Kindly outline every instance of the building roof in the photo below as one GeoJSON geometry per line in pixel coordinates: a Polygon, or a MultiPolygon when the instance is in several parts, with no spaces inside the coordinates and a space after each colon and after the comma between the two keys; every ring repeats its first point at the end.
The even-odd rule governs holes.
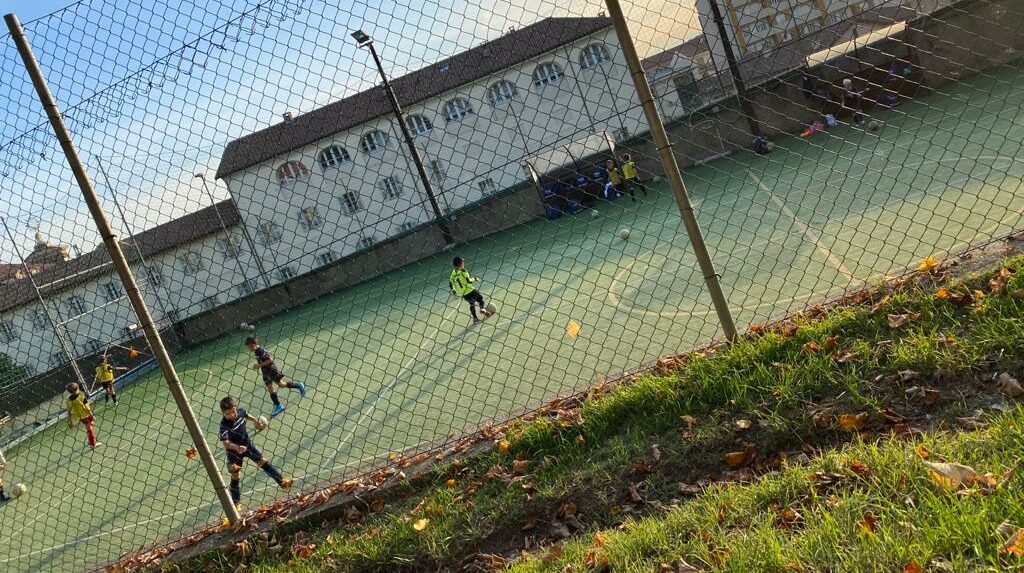
{"type": "MultiPolygon", "coordinates": [[[[436,96],[523,62],[611,26],[610,18],[601,16],[589,18],[547,18],[531,25],[508,33],[496,39],[390,81],[402,106],[410,105],[436,96]]],[[[391,113],[389,100],[382,87],[377,86],[309,112],[230,142],[223,153],[216,175],[220,178],[391,113]]]]}
{"type": "Polygon", "coordinates": [[[648,76],[656,75],[657,70],[664,68],[671,70],[676,56],[680,55],[691,60],[699,53],[709,51],[705,35],[702,33],[678,45],[644,59],[641,63],[644,70],[648,76]]]}
{"type": "MultiPolygon", "coordinates": [[[[217,204],[178,218],[138,234],[133,239],[121,240],[123,251],[129,262],[138,262],[140,250],[143,257],[149,257],[221,231],[218,212],[226,227],[231,227],[240,223],[241,218],[232,201],[226,200],[217,204]]],[[[36,282],[46,296],[71,288],[97,276],[113,272],[109,256],[105,247],[101,245],[97,249],[63,262],[51,265],[34,276],[36,282]]],[[[22,278],[0,287],[0,312],[7,311],[37,300],[30,280],[22,278]]]]}

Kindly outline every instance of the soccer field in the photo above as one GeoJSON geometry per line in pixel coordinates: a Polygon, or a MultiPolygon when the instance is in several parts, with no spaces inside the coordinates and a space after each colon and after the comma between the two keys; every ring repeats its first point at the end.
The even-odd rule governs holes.
{"type": "MultiPolygon", "coordinates": [[[[451,254],[436,256],[259,323],[257,333],[288,374],[310,385],[306,399],[282,389],[287,408],[255,442],[300,488],[344,477],[396,451],[498,419],[611,374],[705,343],[720,332],[670,191],[654,184],[650,198],[599,205],[599,217],[585,213],[552,221],[536,221],[459,247],[470,271],[483,278],[482,293],[500,306],[498,315],[471,329],[466,304],[446,293],[451,254]],[[569,319],[583,325],[578,340],[565,335],[569,319]],[[627,242],[618,238],[622,227],[633,231],[627,242]]],[[[1019,94],[1024,90],[1024,74],[1014,69],[951,86],[942,92],[876,115],[887,124],[876,134],[845,126],[808,139],[780,138],[775,152],[763,158],[744,151],[683,174],[737,323],[743,325],[783,315],[883,273],[903,270],[929,255],[952,252],[1021,227],[1024,124],[1019,94]]],[[[219,520],[219,508],[199,461],[184,457],[190,441],[158,371],[123,391],[120,406],[96,406],[100,448],[87,452],[83,430],[58,424],[9,451],[6,483],[25,482],[31,489],[26,496],[0,507],[0,571],[75,571],[101,566],[129,547],[142,547],[219,520]]],[[[219,398],[230,393],[254,414],[269,414],[271,406],[238,333],[178,355],[176,363],[208,438],[215,441],[219,398]]],[[[243,472],[243,504],[250,509],[279,495],[266,476],[249,464],[243,472]]],[[[224,470],[223,448],[210,441],[224,470]]]]}

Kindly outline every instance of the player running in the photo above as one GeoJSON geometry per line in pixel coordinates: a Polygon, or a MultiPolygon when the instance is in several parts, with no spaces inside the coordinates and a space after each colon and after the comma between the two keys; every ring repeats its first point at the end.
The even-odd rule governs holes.
{"type": "Polygon", "coordinates": [[[480,323],[477,313],[476,306],[478,305],[485,318],[492,316],[485,307],[485,301],[481,293],[475,289],[474,285],[479,279],[470,275],[470,273],[466,270],[464,260],[461,256],[456,256],[453,261],[454,269],[451,273],[450,278],[450,284],[452,293],[461,297],[469,303],[471,317],[473,325],[480,323]]]}
{"type": "Polygon", "coordinates": [[[12,498],[6,495],[4,491],[3,479],[3,475],[6,465],[6,460],[2,450],[0,450],[0,502],[6,502],[11,500],[12,498]]]}
{"type": "Polygon", "coordinates": [[[266,390],[269,394],[274,405],[271,416],[276,416],[283,412],[285,408],[281,403],[276,390],[276,386],[298,390],[301,398],[305,396],[306,388],[303,382],[289,380],[276,365],[273,358],[267,350],[260,345],[259,340],[255,337],[247,337],[244,344],[254,353],[256,360],[251,369],[261,371],[266,390]]]}
{"type": "Polygon", "coordinates": [[[107,356],[103,354],[95,371],[95,381],[100,384],[105,391],[105,403],[109,403],[112,398],[115,406],[118,404],[118,400],[114,384],[115,376],[115,371],[127,371],[126,367],[116,367],[111,365],[107,356]]]}
{"type": "Polygon", "coordinates": [[[227,396],[220,401],[220,406],[223,416],[220,426],[219,437],[225,448],[227,455],[227,462],[231,478],[229,487],[232,500],[236,507],[240,509],[241,498],[240,475],[244,459],[248,458],[254,462],[283,489],[287,490],[291,488],[294,480],[284,478],[280,471],[267,460],[262,455],[252,442],[246,428],[246,422],[252,420],[259,430],[263,427],[261,422],[241,408],[233,397],[227,396]]]}

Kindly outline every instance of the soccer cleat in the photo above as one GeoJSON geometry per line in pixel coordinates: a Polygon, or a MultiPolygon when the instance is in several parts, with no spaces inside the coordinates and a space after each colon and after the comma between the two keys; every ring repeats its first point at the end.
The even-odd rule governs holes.
{"type": "Polygon", "coordinates": [[[276,405],[272,411],[271,416],[272,417],[274,417],[280,414],[285,410],[285,406],[280,404],[276,405]]]}
{"type": "Polygon", "coordinates": [[[95,444],[91,445],[90,446],[90,450],[96,450],[94,449],[103,444],[101,443],[103,442],[96,442],[95,444]]]}
{"type": "Polygon", "coordinates": [[[281,489],[288,490],[292,487],[294,479],[283,479],[280,485],[281,489]]]}
{"type": "Polygon", "coordinates": [[[480,323],[481,321],[481,320],[477,318],[473,318],[471,324],[472,325],[476,325],[480,323]]]}
{"type": "Polygon", "coordinates": [[[305,397],[306,389],[305,384],[302,382],[297,382],[298,387],[297,388],[300,393],[300,397],[305,397]]]}

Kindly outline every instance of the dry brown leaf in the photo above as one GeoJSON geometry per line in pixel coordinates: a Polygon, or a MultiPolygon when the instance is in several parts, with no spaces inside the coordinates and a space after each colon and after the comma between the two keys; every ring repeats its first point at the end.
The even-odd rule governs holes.
{"type": "Polygon", "coordinates": [[[563,548],[559,545],[552,545],[545,554],[543,558],[543,563],[552,563],[560,559],[564,554],[563,548]]]}
{"type": "Polygon", "coordinates": [[[682,422],[686,423],[688,428],[692,428],[695,424],[696,420],[693,416],[689,415],[682,415],[680,418],[682,422]]]}
{"type": "Polygon", "coordinates": [[[520,531],[526,532],[535,529],[536,525],[536,520],[531,518],[521,526],[520,531]]]}
{"type": "Polygon", "coordinates": [[[839,337],[834,335],[827,337],[823,346],[823,350],[828,351],[835,350],[838,346],[839,337]]]}
{"type": "Polygon", "coordinates": [[[659,445],[654,443],[651,447],[651,455],[652,459],[656,462],[660,461],[662,456],[659,445]]]}
{"type": "Polygon", "coordinates": [[[934,295],[936,299],[946,299],[950,297],[950,292],[946,288],[942,287],[942,288],[937,289],[934,295]]]}
{"type": "Polygon", "coordinates": [[[910,318],[908,314],[888,314],[887,317],[888,324],[890,328],[898,328],[906,323],[910,318]]]}
{"type": "Polygon", "coordinates": [[[902,569],[902,573],[923,573],[921,568],[915,561],[911,561],[906,563],[902,569]]]}
{"type": "Polygon", "coordinates": [[[926,446],[920,443],[915,449],[916,454],[922,459],[926,459],[930,456],[930,452],[926,446]]]}
{"type": "Polygon", "coordinates": [[[1000,550],[1001,552],[1008,553],[1018,556],[1024,555],[1024,528],[1019,528],[1002,546],[1000,550]]]}
{"type": "Polygon", "coordinates": [[[513,475],[520,476],[525,475],[528,470],[529,466],[529,460],[513,460],[513,475]]]}
{"type": "Polygon", "coordinates": [[[815,341],[809,341],[802,345],[803,352],[812,353],[817,352],[822,350],[822,346],[815,341]]]}
{"type": "Polygon", "coordinates": [[[937,484],[949,490],[954,491],[963,486],[969,486],[978,481],[981,476],[971,467],[956,463],[948,463],[942,462],[936,463],[924,461],[924,463],[927,468],[930,479],[937,484]]]}
{"type": "Polygon", "coordinates": [[[642,482],[638,482],[630,485],[627,492],[631,502],[639,504],[644,502],[644,498],[642,496],[639,492],[639,488],[642,484],[642,482]]]}
{"type": "Polygon", "coordinates": [[[310,557],[317,547],[317,544],[296,544],[291,547],[291,553],[293,557],[301,559],[310,557]]]}
{"type": "Polygon", "coordinates": [[[679,483],[678,485],[680,493],[687,496],[691,496],[700,494],[703,490],[702,486],[694,484],[679,483]]]}
{"type": "Polygon", "coordinates": [[[861,520],[858,525],[862,531],[869,533],[875,533],[877,529],[877,521],[875,517],[872,512],[866,512],[863,516],[861,520]]]}
{"type": "Polygon", "coordinates": [[[1024,298],[1024,289],[1017,289],[1015,290],[1010,292],[1010,295],[1015,298],[1024,298]]]}
{"type": "Polygon", "coordinates": [[[731,452],[724,455],[724,460],[726,464],[733,468],[739,468],[747,466],[755,458],[755,451],[753,446],[749,445],[742,451],[736,452],[731,452]]]}
{"type": "Polygon", "coordinates": [[[566,517],[572,517],[576,516],[577,512],[577,507],[575,503],[569,502],[563,505],[560,509],[560,513],[566,517]]]}
{"type": "Polygon", "coordinates": [[[848,413],[840,414],[838,417],[838,425],[841,430],[849,432],[858,432],[865,426],[870,415],[866,412],[862,412],[857,414],[848,413]]]}
{"type": "Polygon", "coordinates": [[[956,306],[960,308],[964,308],[974,303],[974,299],[970,292],[964,293],[951,293],[949,297],[950,302],[956,306]]]}
{"type": "Polygon", "coordinates": [[[850,462],[849,469],[855,474],[862,477],[867,477],[871,475],[871,470],[866,464],[859,460],[856,459],[850,462]]]}
{"type": "Polygon", "coordinates": [[[581,435],[577,435],[574,441],[576,445],[583,445],[585,442],[585,438],[581,435]]]}
{"type": "Polygon", "coordinates": [[[1024,389],[1018,381],[1007,373],[1004,372],[999,375],[996,380],[997,387],[1000,392],[1012,398],[1018,398],[1024,395],[1024,389]]]}
{"type": "Polygon", "coordinates": [[[752,421],[745,419],[741,419],[733,422],[737,429],[742,430],[746,430],[752,427],[752,421]]]}
{"type": "Polygon", "coordinates": [[[786,507],[778,512],[778,514],[781,524],[786,527],[792,527],[801,523],[803,519],[801,513],[790,507],[786,507]]]}
{"type": "Polygon", "coordinates": [[[826,407],[812,413],[812,420],[817,427],[826,427],[831,424],[834,417],[834,408],[830,407],[826,407]]]}

